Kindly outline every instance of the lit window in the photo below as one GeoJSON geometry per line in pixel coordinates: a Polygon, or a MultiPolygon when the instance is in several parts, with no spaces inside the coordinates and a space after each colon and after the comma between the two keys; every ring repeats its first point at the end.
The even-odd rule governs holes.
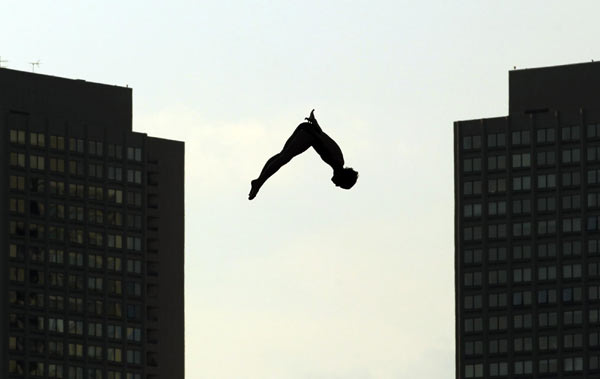
{"type": "Polygon", "coordinates": [[[60,136],[51,136],[50,139],[50,148],[52,149],[61,150],[61,151],[65,149],[65,142],[64,137],[60,136]]]}
{"type": "Polygon", "coordinates": [[[16,144],[21,144],[21,145],[25,144],[25,131],[11,129],[10,132],[10,142],[16,144]]]}
{"type": "Polygon", "coordinates": [[[42,133],[36,133],[32,132],[31,134],[30,132],[30,144],[33,146],[41,147],[45,147],[45,135],[42,133]]]}

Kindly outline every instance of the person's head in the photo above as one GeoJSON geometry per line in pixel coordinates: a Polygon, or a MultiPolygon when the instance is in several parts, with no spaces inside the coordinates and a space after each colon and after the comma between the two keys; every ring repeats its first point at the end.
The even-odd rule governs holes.
{"type": "Polygon", "coordinates": [[[353,187],[356,182],[358,178],[358,172],[357,172],[351,168],[343,168],[342,170],[336,171],[331,179],[333,183],[337,186],[345,189],[349,189],[353,187]]]}

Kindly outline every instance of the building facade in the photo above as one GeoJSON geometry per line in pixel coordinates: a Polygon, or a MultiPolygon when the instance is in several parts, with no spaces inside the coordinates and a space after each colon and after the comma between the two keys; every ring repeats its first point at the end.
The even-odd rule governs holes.
{"type": "Polygon", "coordinates": [[[4,69],[0,69],[0,177],[3,183],[0,187],[0,292],[2,296],[0,311],[0,378],[134,379],[184,378],[184,181],[184,146],[182,142],[154,138],[132,131],[132,108],[131,89],[4,69]]]}
{"type": "Polygon", "coordinates": [[[513,71],[509,73],[509,116],[456,122],[454,128],[455,172],[455,262],[456,378],[600,378],[600,90],[600,63],[585,63],[572,65],[513,71]]]}

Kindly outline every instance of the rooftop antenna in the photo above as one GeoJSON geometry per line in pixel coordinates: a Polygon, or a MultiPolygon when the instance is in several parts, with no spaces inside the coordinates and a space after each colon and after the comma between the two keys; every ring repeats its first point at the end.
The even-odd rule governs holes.
{"type": "Polygon", "coordinates": [[[9,61],[7,60],[3,60],[1,56],[0,57],[0,68],[4,67],[2,65],[2,63],[5,63],[9,61]]]}
{"type": "Polygon", "coordinates": [[[32,65],[32,72],[35,72],[35,66],[38,66],[39,69],[40,64],[40,60],[36,60],[38,61],[28,63],[32,65]]]}

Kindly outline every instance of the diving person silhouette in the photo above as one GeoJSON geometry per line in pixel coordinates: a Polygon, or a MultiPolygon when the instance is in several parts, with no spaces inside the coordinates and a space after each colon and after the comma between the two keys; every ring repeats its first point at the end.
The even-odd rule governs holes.
{"type": "Polygon", "coordinates": [[[260,189],[267,179],[277,172],[282,166],[286,164],[294,157],[304,152],[311,146],[318,153],[322,160],[330,166],[333,170],[332,182],[337,186],[346,189],[352,188],[356,182],[358,177],[358,172],[350,168],[344,167],[344,160],[342,152],[337,143],[322,130],[314,115],[314,109],[310,112],[310,116],[305,118],[306,122],[299,124],[286,142],[281,152],[275,155],[268,160],[264,166],[258,178],[251,181],[251,189],[248,197],[250,201],[255,198],[260,189]]]}

